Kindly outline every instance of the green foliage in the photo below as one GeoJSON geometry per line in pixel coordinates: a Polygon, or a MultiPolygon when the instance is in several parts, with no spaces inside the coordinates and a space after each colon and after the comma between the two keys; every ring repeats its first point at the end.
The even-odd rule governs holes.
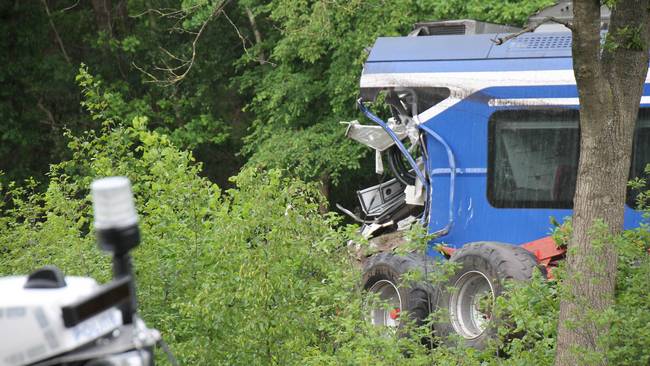
{"type": "Polygon", "coordinates": [[[332,122],[327,124],[319,124],[297,131],[283,131],[277,132],[261,144],[256,154],[251,157],[247,164],[251,166],[270,168],[283,168],[287,170],[294,176],[305,177],[311,179],[331,179],[334,184],[338,183],[343,172],[359,168],[359,158],[366,150],[362,145],[352,142],[343,136],[340,125],[332,122]]]}
{"type": "Polygon", "coordinates": [[[489,1],[471,0],[466,2],[458,1],[452,1],[442,2],[436,6],[435,10],[441,14],[439,19],[445,19],[458,18],[456,14],[466,14],[467,18],[474,19],[501,24],[508,24],[516,26],[522,26],[528,17],[537,11],[547,6],[554,5],[556,1],[537,0],[533,1],[519,1],[515,0],[497,1],[489,1]]]}
{"type": "Polygon", "coordinates": [[[642,37],[643,28],[641,25],[635,26],[629,25],[617,29],[613,29],[608,32],[603,46],[605,51],[611,53],[620,48],[632,51],[642,51],[646,48],[643,42],[642,37]]]}
{"type": "MultiPolygon", "coordinates": [[[[559,309],[559,300],[555,281],[549,281],[543,278],[539,271],[534,271],[532,280],[528,284],[510,283],[506,295],[497,299],[496,312],[499,318],[504,319],[498,331],[501,340],[497,344],[508,359],[508,363],[512,365],[553,365],[555,354],[555,338],[557,334],[557,325],[559,309]]],[[[556,270],[553,275],[559,275],[556,270]]]]}
{"type": "MultiPolygon", "coordinates": [[[[68,64],[59,49],[53,41],[45,12],[40,1],[24,2],[4,1],[0,5],[0,13],[4,21],[0,23],[0,32],[4,35],[0,40],[0,59],[4,66],[0,71],[0,82],[3,86],[0,94],[0,167],[5,173],[4,181],[25,179],[30,176],[35,176],[40,179],[50,163],[65,154],[65,143],[61,137],[64,123],[73,128],[81,128],[83,124],[79,117],[79,97],[73,81],[76,70],[68,64]]],[[[89,18],[77,13],[71,13],[64,17],[57,16],[52,20],[60,26],[65,26],[71,34],[80,34],[86,31],[89,18]]]]}
{"type": "MultiPolygon", "coordinates": [[[[597,224],[593,230],[600,232],[599,236],[608,240],[597,240],[595,244],[597,254],[592,258],[586,258],[596,269],[600,264],[597,252],[602,251],[602,245],[614,245],[618,255],[618,269],[616,277],[616,291],[614,305],[605,312],[588,314],[586,319],[597,324],[610,324],[609,333],[602,336],[598,341],[605,350],[604,354],[584,354],[582,358],[588,363],[595,363],[604,360],[611,364],[620,365],[645,365],[650,359],[650,354],[643,345],[647,345],[650,340],[650,333],[647,326],[650,307],[650,284],[647,280],[650,273],[650,231],[647,223],[643,223],[639,228],[624,231],[615,237],[605,233],[597,224]]],[[[571,221],[567,220],[563,225],[555,229],[554,236],[556,242],[566,245],[572,233],[571,221]]],[[[547,310],[553,311],[545,317],[551,316],[557,318],[557,302],[552,306],[548,306],[547,310]]],[[[561,280],[565,275],[564,270],[560,268],[552,273],[561,280]]],[[[557,297],[555,288],[553,284],[553,296],[557,297]]],[[[638,179],[634,185],[640,188],[638,179]]],[[[644,189],[643,196],[647,196],[648,192],[644,189]]],[[[559,291],[564,290],[560,286],[559,291]]]]}
{"type": "MultiPolygon", "coordinates": [[[[61,2],[4,2],[0,7],[4,19],[0,29],[7,36],[0,40],[0,57],[6,66],[0,71],[3,97],[0,98],[0,169],[6,172],[4,180],[21,180],[33,175],[41,181],[50,164],[69,157],[63,132],[65,129],[81,134],[99,126],[78,106],[82,96],[74,80],[81,63],[96,75],[95,82],[100,83],[108,101],[106,113],[117,122],[129,124],[134,115],[149,117],[149,126],[168,135],[177,146],[200,151],[222,166],[220,169],[207,169],[208,174],[215,170],[220,170],[227,163],[226,175],[234,173],[242,163],[233,158],[248,120],[240,112],[242,103],[229,79],[236,74],[231,64],[241,57],[238,37],[227,22],[209,22],[202,35],[200,53],[183,83],[170,86],[150,82],[142,71],[170,65],[168,53],[185,60],[196,26],[190,22],[179,25],[176,16],[161,16],[180,6],[192,7],[186,0],[132,0],[132,1],[110,1],[102,3],[105,8],[93,7],[93,2],[83,0],[70,6],[61,2]],[[49,4],[49,17],[44,7],[49,4]]],[[[225,183],[228,177],[212,177],[225,183]]],[[[199,20],[201,14],[189,14],[199,20]]],[[[241,17],[233,16],[238,23],[241,17]]]]}
{"type": "Polygon", "coordinates": [[[631,189],[635,196],[635,201],[637,208],[641,210],[650,211],[650,190],[647,189],[648,185],[648,181],[647,177],[650,176],[650,163],[645,167],[643,176],[634,179],[627,184],[631,189]]]}
{"type": "Polygon", "coordinates": [[[617,365],[643,365],[650,362],[650,354],[646,346],[650,340],[650,331],[647,326],[650,320],[650,284],[648,280],[650,273],[650,231],[647,223],[643,223],[640,228],[624,231],[615,242],[618,253],[618,270],[616,280],[616,301],[612,310],[607,313],[607,321],[611,322],[611,335],[602,341],[607,347],[606,359],[617,365]]]}
{"type": "MultiPolygon", "coordinates": [[[[529,283],[509,283],[505,294],[497,299],[495,306],[499,338],[485,349],[481,351],[450,349],[439,347],[432,351],[435,360],[445,360],[444,364],[499,365],[550,365],[554,364],[560,294],[566,274],[561,266],[553,270],[554,280],[545,280],[537,271],[529,283]],[[456,356],[445,359],[450,353],[456,356]]],[[[614,240],[618,255],[618,267],[615,302],[607,311],[596,314],[589,314],[588,319],[599,324],[610,324],[610,331],[598,340],[604,350],[603,354],[583,354],[582,357],[589,365],[604,360],[613,365],[647,365],[650,355],[647,345],[650,341],[650,333],[648,326],[650,319],[650,256],[648,252],[650,245],[650,232],[645,225],[637,229],[625,231],[614,240]]],[[[570,225],[565,225],[561,230],[570,232],[570,225]]]]}
{"type": "Polygon", "coordinates": [[[85,103],[103,127],[80,135],[68,134],[71,159],[52,166],[46,191],[33,192],[34,183],[2,187],[10,205],[0,220],[0,275],[28,272],[45,264],[57,265],[69,275],[91,276],[103,282],[109,280],[110,266],[108,258],[97,249],[94,238],[88,188],[93,178],[112,175],[125,175],[131,179],[138,209],[143,241],[134,253],[140,309],[145,320],[162,331],[178,358],[187,364],[319,364],[322,360],[337,364],[339,359],[362,364],[364,359],[401,360],[405,358],[394,337],[385,340],[386,349],[368,348],[360,355],[356,351],[372,342],[378,331],[365,324],[360,293],[356,286],[359,271],[350,262],[345,243],[347,233],[337,228],[337,216],[318,214],[321,199],[314,186],[283,177],[276,171],[264,173],[249,169],[234,178],[235,187],[222,194],[219,188],[198,175],[201,169],[190,153],[177,149],[166,135],[148,129],[146,117],[136,117],[126,126],[104,116],[106,96],[99,87],[98,99],[85,103]]]}
{"type": "Polygon", "coordinates": [[[96,248],[92,233],[88,189],[92,178],[110,175],[125,175],[131,178],[139,211],[143,242],[135,252],[139,298],[144,318],[163,331],[185,364],[213,364],[218,359],[223,364],[291,364],[302,355],[297,350],[318,345],[320,337],[316,330],[322,316],[333,317],[335,306],[353,293],[345,280],[353,274],[340,251],[344,245],[343,235],[331,227],[337,220],[332,216],[321,217],[317,212],[319,200],[313,188],[300,182],[283,179],[275,172],[264,174],[248,171],[242,172],[234,181],[239,186],[223,196],[215,185],[198,176],[200,169],[189,153],[178,150],[165,135],[147,130],[145,118],[136,117],[128,128],[105,121],[103,130],[70,137],[72,159],[51,167],[49,185],[44,193],[31,194],[24,188],[8,189],[13,207],[2,220],[0,239],[2,274],[25,273],[41,265],[54,264],[64,268],[68,274],[89,275],[104,281],[108,280],[109,262],[96,248]]]}
{"type": "Polygon", "coordinates": [[[561,225],[555,221],[554,227],[551,235],[555,242],[558,247],[566,248],[567,247],[573,231],[572,221],[572,217],[566,217],[561,225]]]}
{"type": "Polygon", "coordinates": [[[614,9],[616,6],[618,2],[618,0],[601,0],[601,4],[606,6],[610,9],[614,9]]]}
{"type": "MultiPolygon", "coordinates": [[[[101,79],[91,75],[86,65],[82,64],[75,79],[81,88],[84,98],[80,103],[91,115],[92,119],[120,125],[126,124],[138,116],[151,116],[156,115],[151,106],[138,99],[126,102],[119,88],[105,86],[101,79]]],[[[227,128],[217,121],[212,121],[209,115],[201,114],[185,124],[174,129],[158,127],[158,131],[168,134],[172,141],[181,146],[193,148],[202,143],[210,142],[216,144],[222,143],[227,137],[227,128]]],[[[168,102],[160,101],[157,106],[164,107],[168,106],[168,102]]]]}

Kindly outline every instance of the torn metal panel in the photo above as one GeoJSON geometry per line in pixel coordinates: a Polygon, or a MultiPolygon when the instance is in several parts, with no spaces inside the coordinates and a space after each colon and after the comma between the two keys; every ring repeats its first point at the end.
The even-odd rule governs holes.
{"type": "Polygon", "coordinates": [[[414,30],[407,35],[410,36],[434,36],[457,35],[471,35],[482,34],[505,33],[514,33],[522,30],[520,28],[492,23],[483,22],[470,19],[463,19],[459,20],[435,21],[420,22],[414,25],[414,30]]]}
{"type": "Polygon", "coordinates": [[[424,206],[426,197],[426,192],[424,188],[419,180],[415,180],[415,185],[406,186],[405,191],[405,202],[410,205],[424,206]]]}
{"type": "Polygon", "coordinates": [[[395,179],[391,180],[356,192],[357,193],[363,212],[368,216],[376,217],[383,216],[395,210],[404,203],[405,198],[404,191],[405,186],[395,179]]]}
{"type": "Polygon", "coordinates": [[[463,91],[465,96],[488,87],[519,85],[517,86],[556,85],[575,85],[575,79],[572,68],[560,70],[540,70],[533,73],[529,71],[494,71],[490,70],[469,72],[415,72],[393,73],[380,72],[362,74],[360,83],[361,88],[434,87],[443,87],[463,91]]]}
{"type": "Polygon", "coordinates": [[[374,233],[375,233],[384,228],[394,225],[394,222],[395,221],[391,220],[383,223],[373,223],[368,225],[364,225],[362,229],[361,234],[363,238],[368,239],[372,237],[374,233]]]}
{"type": "Polygon", "coordinates": [[[405,231],[410,229],[414,223],[418,222],[418,218],[412,215],[409,216],[397,222],[397,230],[395,231],[405,231]]]}
{"type": "Polygon", "coordinates": [[[383,161],[380,150],[375,150],[375,173],[379,175],[383,175],[384,173],[384,168],[383,161]]]}
{"type": "MultiPolygon", "coordinates": [[[[385,151],[390,147],[396,143],[394,141],[390,136],[381,126],[372,125],[361,125],[357,120],[349,122],[346,132],[346,137],[350,138],[374,149],[381,152],[385,151]]],[[[395,123],[394,120],[389,119],[389,126],[394,132],[399,139],[403,139],[407,137],[407,129],[403,125],[395,123]]]]}

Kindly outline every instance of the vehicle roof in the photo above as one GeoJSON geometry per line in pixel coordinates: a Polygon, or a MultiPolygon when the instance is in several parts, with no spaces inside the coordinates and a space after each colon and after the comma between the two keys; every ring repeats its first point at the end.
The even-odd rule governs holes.
{"type": "Polygon", "coordinates": [[[571,32],[544,32],[523,34],[500,45],[492,41],[508,34],[453,35],[408,37],[383,37],[377,39],[366,62],[360,81],[360,85],[363,99],[373,99],[378,89],[398,87],[445,87],[453,89],[461,89],[467,92],[476,91],[492,86],[557,85],[575,84],[572,67],[571,48],[571,32]]]}
{"type": "Polygon", "coordinates": [[[367,63],[387,62],[422,61],[506,59],[519,58],[540,58],[571,57],[571,32],[554,33],[535,33],[523,34],[500,45],[492,41],[498,38],[504,37],[508,34],[449,35],[437,36],[403,37],[382,37],[377,39],[367,59],[367,63]]]}

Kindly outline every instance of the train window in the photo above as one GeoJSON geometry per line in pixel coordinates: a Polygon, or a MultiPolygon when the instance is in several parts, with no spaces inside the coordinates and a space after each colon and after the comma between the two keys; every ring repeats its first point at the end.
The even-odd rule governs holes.
{"type": "Polygon", "coordinates": [[[491,117],[490,122],[488,165],[488,197],[491,204],[496,207],[511,208],[571,208],[575,187],[579,150],[578,111],[567,109],[533,109],[531,110],[507,110],[495,112],[491,117]]]}
{"type": "MultiPolygon", "coordinates": [[[[488,187],[487,192],[489,201],[494,207],[505,208],[572,208],[572,201],[575,189],[579,151],[579,111],[570,109],[531,109],[529,110],[509,110],[497,111],[491,116],[489,124],[488,187]]],[[[650,164],[650,110],[641,108],[639,112],[639,118],[634,138],[634,143],[630,173],[630,179],[637,177],[649,178],[645,172],[646,165],[650,164]]],[[[636,198],[638,193],[628,189],[627,204],[631,207],[636,207],[636,198]]]]}
{"type": "MultiPolygon", "coordinates": [[[[649,109],[640,109],[639,116],[635,133],[630,175],[631,179],[639,177],[646,178],[646,181],[650,181],[648,178],[650,178],[645,172],[645,168],[650,162],[650,113],[649,109]]],[[[636,200],[639,192],[629,189],[627,196],[627,204],[631,207],[636,208],[636,200]]]]}

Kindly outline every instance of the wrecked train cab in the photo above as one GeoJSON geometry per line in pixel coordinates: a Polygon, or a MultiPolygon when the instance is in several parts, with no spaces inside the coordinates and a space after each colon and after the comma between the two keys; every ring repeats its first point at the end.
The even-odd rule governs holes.
{"type": "MultiPolygon", "coordinates": [[[[400,236],[386,231],[402,229],[419,220],[434,237],[427,250],[428,256],[449,257],[461,267],[448,283],[457,290],[436,298],[438,291],[413,290],[413,286],[398,286],[399,275],[426,262],[424,258],[395,259],[389,252],[368,258],[365,267],[364,288],[395,304],[396,312],[378,307],[371,312],[372,323],[398,326],[394,315],[406,309],[417,317],[426,312],[411,305],[424,302],[437,304],[449,313],[449,320],[437,328],[438,335],[459,334],[469,346],[481,347],[491,335],[488,325],[492,315],[477,308],[477,299],[486,295],[499,296],[502,276],[526,280],[538,265],[551,266],[565,254],[549,237],[551,216],[561,222],[571,214],[579,151],[579,104],[571,57],[571,33],[560,25],[544,26],[498,45],[494,41],[517,30],[512,28],[469,21],[421,23],[411,36],[379,38],[372,47],[361,77],[359,107],[374,125],[351,123],[346,135],[377,150],[377,170],[381,173],[385,161],[396,178],[381,185],[358,192],[365,212],[363,234],[386,250],[401,243],[400,236]],[[384,119],[373,113],[379,101],[388,105],[392,114],[384,119]],[[367,208],[377,201],[384,210],[374,216],[367,208]],[[392,196],[384,194],[389,186],[392,196]],[[443,254],[438,250],[444,244],[443,254]]],[[[650,86],[647,79],[634,144],[631,178],[641,176],[650,159],[650,86]]],[[[628,228],[639,226],[643,217],[634,207],[634,193],[629,191],[624,224],[628,228]]],[[[570,12],[570,4],[562,3],[562,11],[570,12]]]]}

